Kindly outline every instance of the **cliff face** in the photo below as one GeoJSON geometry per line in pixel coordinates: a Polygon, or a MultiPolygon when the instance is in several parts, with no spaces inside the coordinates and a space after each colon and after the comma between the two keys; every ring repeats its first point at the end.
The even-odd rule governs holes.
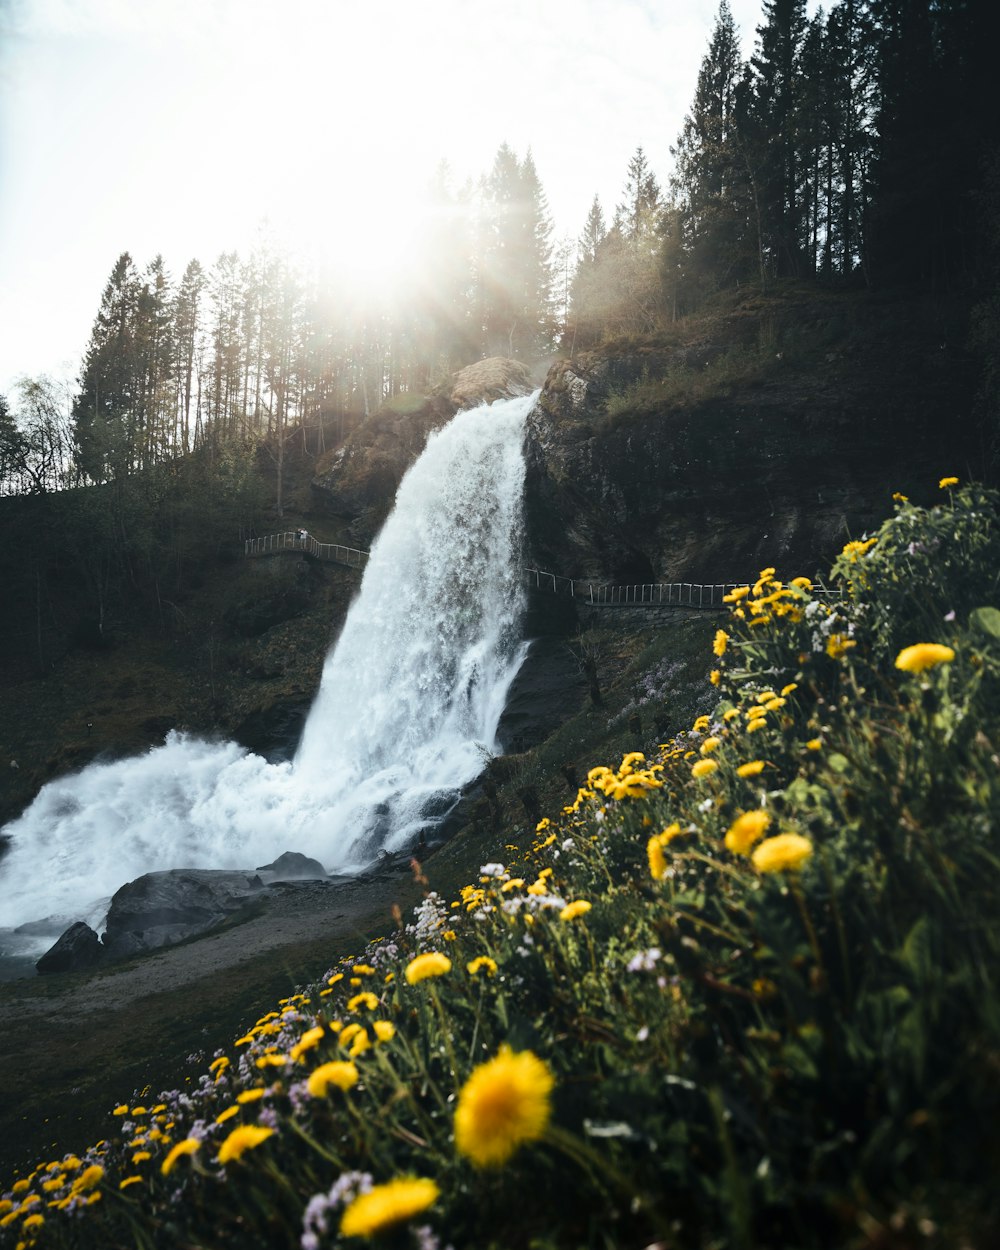
{"type": "Polygon", "coordinates": [[[472,364],[455,375],[448,386],[413,407],[404,402],[395,409],[392,402],[354,431],[341,448],[319,463],[312,485],[312,502],[317,511],[346,520],[351,543],[363,548],[370,546],[392,508],[397,488],[405,472],[420,454],[430,434],[445,424],[460,409],[531,392],[531,374],[523,362],[502,358],[491,358],[472,364]]]}
{"type": "Polygon", "coordinates": [[[970,414],[975,386],[975,366],[965,352],[961,312],[849,296],[834,300],[802,294],[739,307],[709,325],[701,339],[623,344],[555,363],[529,422],[528,530],[531,562],[566,575],[620,583],[743,580],[766,565],[806,575],[825,568],[840,546],[885,519],[895,489],[919,498],[931,495],[941,474],[984,475],[986,467],[970,414]]]}

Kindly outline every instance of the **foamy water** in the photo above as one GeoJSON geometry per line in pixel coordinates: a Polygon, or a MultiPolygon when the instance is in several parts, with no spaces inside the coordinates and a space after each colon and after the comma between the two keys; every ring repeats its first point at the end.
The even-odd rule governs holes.
{"type": "Polygon", "coordinates": [[[13,845],[0,864],[0,930],[51,916],[65,922],[102,916],[111,895],[123,884],[152,870],[186,867],[254,868],[291,849],[318,858],[331,872],[357,872],[383,850],[402,850],[447,811],[497,746],[496,732],[510,683],[522,661],[521,508],[524,475],[523,426],[534,395],[465,411],[434,436],[401,483],[393,512],[373,548],[360,590],[326,666],[294,760],[274,765],[234,743],[215,743],[176,733],[143,756],[96,765],[48,784],[22,816],[3,829],[13,845]]]}

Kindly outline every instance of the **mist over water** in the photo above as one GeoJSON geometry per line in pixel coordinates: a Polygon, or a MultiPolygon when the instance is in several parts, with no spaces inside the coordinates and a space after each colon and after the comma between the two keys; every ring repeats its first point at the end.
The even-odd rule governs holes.
{"type": "Polygon", "coordinates": [[[443,817],[497,746],[496,731],[510,684],[523,658],[521,560],[524,421],[536,398],[529,395],[462,412],[434,436],[401,483],[394,510],[373,547],[358,596],[325,663],[321,684],[294,760],[273,765],[232,742],[212,742],[176,733],[143,756],[93,766],[46,785],[24,815],[4,828],[12,847],[0,862],[0,930],[51,916],[99,925],[114,890],[145,872],[171,868],[255,868],[289,849],[315,857],[333,872],[357,872],[384,850],[405,850],[425,827],[443,817]]]}

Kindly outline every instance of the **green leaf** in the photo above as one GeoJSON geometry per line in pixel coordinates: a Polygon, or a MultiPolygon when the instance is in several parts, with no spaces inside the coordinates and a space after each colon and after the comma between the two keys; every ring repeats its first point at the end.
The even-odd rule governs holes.
{"type": "Polygon", "coordinates": [[[970,627],[981,633],[1000,640],[1000,609],[988,606],[983,606],[971,611],[969,619],[970,627]]]}

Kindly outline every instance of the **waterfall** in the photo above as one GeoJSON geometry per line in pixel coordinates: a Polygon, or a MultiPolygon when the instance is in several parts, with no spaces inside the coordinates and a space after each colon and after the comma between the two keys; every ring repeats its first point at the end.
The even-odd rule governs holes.
{"type": "Polygon", "coordinates": [[[174,732],[143,756],[91,766],[46,785],[25,813],[3,830],[12,845],[0,863],[0,930],[49,916],[99,925],[110,896],[123,884],[149,871],[171,868],[254,868],[291,849],[316,857],[333,873],[357,872],[382,850],[399,851],[445,815],[497,746],[496,731],[510,684],[524,656],[520,630],[523,602],[520,562],[524,421],[537,397],[526,396],[465,410],[432,437],[399,486],[394,509],[373,547],[358,594],[324,666],[321,684],[294,760],[273,765],[233,743],[211,742],[174,732]]]}

